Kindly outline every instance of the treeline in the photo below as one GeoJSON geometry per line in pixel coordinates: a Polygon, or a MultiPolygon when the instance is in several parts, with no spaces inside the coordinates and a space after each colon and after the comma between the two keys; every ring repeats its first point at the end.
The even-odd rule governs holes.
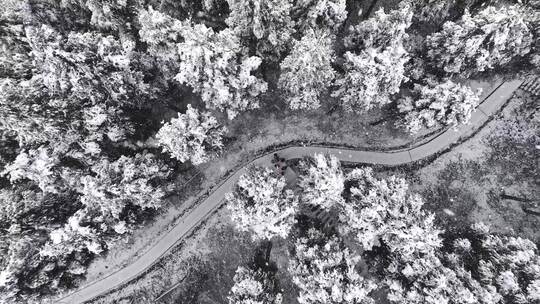
{"type": "Polygon", "coordinates": [[[260,107],[261,98],[271,86],[279,88],[291,109],[313,110],[328,102],[336,102],[345,111],[360,112],[395,102],[404,115],[403,126],[414,133],[422,128],[466,122],[478,101],[479,95],[450,78],[506,67],[515,61],[539,65],[537,0],[525,5],[468,1],[405,1],[393,10],[375,12],[372,18],[351,25],[352,16],[359,14],[343,0],[273,0],[186,0],[182,1],[132,0],[119,1],[103,0],[5,0],[0,8],[0,168],[0,290],[4,301],[28,301],[75,286],[84,276],[88,263],[154,212],[171,189],[173,180],[180,166],[171,157],[188,167],[209,160],[222,149],[226,129],[217,118],[220,111],[232,120],[244,111],[260,107]],[[171,106],[186,111],[162,126],[158,109],[171,106]],[[271,83],[265,71],[278,68],[280,72],[278,83],[271,83]],[[191,106],[184,105],[182,97],[192,93],[197,97],[191,106]],[[423,23],[433,28],[429,33],[418,34],[423,23]]]}

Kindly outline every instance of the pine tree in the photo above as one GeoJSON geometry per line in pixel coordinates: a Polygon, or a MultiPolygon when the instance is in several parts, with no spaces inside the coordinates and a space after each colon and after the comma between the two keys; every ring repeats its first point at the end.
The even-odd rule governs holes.
{"type": "Polygon", "coordinates": [[[441,83],[432,83],[425,86],[415,84],[412,95],[398,100],[398,108],[400,112],[405,114],[403,124],[408,131],[412,133],[416,133],[423,128],[431,128],[437,126],[449,126],[456,127],[462,124],[466,124],[475,110],[479,103],[480,90],[476,92],[465,86],[447,80],[441,83]]]}
{"type": "Polygon", "coordinates": [[[533,38],[530,27],[524,18],[525,14],[522,8],[517,5],[503,6],[498,7],[488,6],[472,16],[468,11],[456,22],[445,22],[442,31],[427,37],[428,55],[433,65],[447,73],[465,76],[504,66],[514,58],[525,56],[530,52],[533,38]]]}
{"type": "Polygon", "coordinates": [[[189,160],[195,165],[203,163],[209,160],[213,155],[218,153],[223,148],[222,137],[226,130],[226,128],[220,125],[217,120],[211,113],[206,111],[200,112],[189,104],[185,114],[178,113],[178,118],[174,118],[163,125],[156,135],[157,140],[162,147],[164,152],[168,152],[173,157],[181,162],[185,162],[189,160]]]}
{"type": "Polygon", "coordinates": [[[291,109],[316,109],[320,107],[320,100],[321,95],[325,94],[335,78],[336,73],[332,66],[334,60],[333,41],[332,36],[322,31],[318,31],[308,30],[301,40],[295,42],[291,52],[282,62],[280,67],[282,71],[279,80],[279,85],[286,93],[286,99],[291,109]]]}
{"type": "Polygon", "coordinates": [[[286,183],[284,177],[280,177],[269,168],[251,168],[247,174],[242,175],[239,179],[233,192],[226,197],[227,202],[227,206],[231,213],[232,220],[241,231],[252,231],[254,239],[261,239],[270,240],[274,237],[286,238],[295,222],[295,216],[298,204],[298,199],[291,189],[285,189],[286,183]]]}
{"type": "Polygon", "coordinates": [[[269,274],[261,270],[254,270],[239,266],[234,277],[234,284],[231,289],[228,298],[229,304],[282,304],[282,294],[276,291],[276,284],[269,274]]]}
{"type": "Polygon", "coordinates": [[[330,209],[342,200],[341,194],[344,189],[344,178],[340,163],[336,157],[330,155],[316,154],[313,157],[303,160],[300,165],[301,171],[298,184],[302,191],[301,199],[304,203],[322,207],[324,209],[330,209]]]}
{"type": "Polygon", "coordinates": [[[318,230],[310,229],[305,237],[298,238],[295,243],[293,255],[289,265],[289,271],[292,276],[292,280],[299,290],[298,303],[303,304],[370,304],[375,302],[369,294],[377,287],[373,281],[364,278],[357,272],[356,266],[360,258],[343,245],[342,241],[336,236],[328,237],[318,230]]]}

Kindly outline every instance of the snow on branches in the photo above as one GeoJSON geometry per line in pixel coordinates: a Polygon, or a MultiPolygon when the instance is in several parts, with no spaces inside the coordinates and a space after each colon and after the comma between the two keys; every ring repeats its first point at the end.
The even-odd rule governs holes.
{"type": "Polygon", "coordinates": [[[473,225],[464,238],[458,238],[454,240],[452,253],[447,254],[447,259],[453,268],[459,269],[459,273],[464,277],[471,276],[480,284],[473,285],[476,293],[481,295],[488,294],[491,301],[480,299],[480,303],[490,303],[501,301],[508,303],[536,303],[540,298],[540,255],[537,247],[532,241],[518,237],[493,234],[489,232],[489,228],[481,222],[473,225]]]}
{"type": "Polygon", "coordinates": [[[290,14],[293,4],[293,0],[228,0],[229,6],[231,12],[226,22],[234,33],[243,39],[250,40],[254,37],[257,42],[256,51],[258,55],[271,61],[280,59],[280,55],[288,49],[294,30],[294,23],[291,18],[290,14]]]}
{"type": "Polygon", "coordinates": [[[226,196],[227,206],[231,213],[232,219],[240,231],[252,231],[254,239],[262,239],[271,240],[274,236],[286,238],[291,228],[295,222],[295,216],[297,209],[298,199],[291,189],[284,189],[286,185],[284,177],[277,176],[270,168],[251,168],[247,174],[241,175],[233,192],[226,196]]]}
{"type": "Polygon", "coordinates": [[[359,261],[360,257],[344,246],[343,242],[335,235],[328,237],[321,232],[312,228],[307,231],[307,235],[296,240],[293,255],[288,269],[292,276],[292,280],[299,290],[298,303],[303,304],[371,304],[375,301],[368,295],[377,287],[375,283],[362,277],[357,271],[356,266],[359,261]]]}
{"type": "Polygon", "coordinates": [[[254,270],[239,266],[234,277],[234,284],[231,289],[228,298],[229,304],[282,304],[282,294],[276,291],[276,285],[274,280],[270,276],[270,275],[262,270],[254,270]]]}
{"type": "Polygon", "coordinates": [[[457,127],[458,125],[467,123],[479,103],[479,98],[481,90],[475,92],[470,88],[448,80],[442,83],[431,84],[424,86],[415,84],[412,96],[407,96],[398,100],[398,108],[400,113],[405,113],[403,124],[408,131],[412,133],[416,133],[423,128],[430,128],[441,125],[457,127]]]}
{"type": "Polygon", "coordinates": [[[211,154],[217,152],[223,148],[222,137],[226,131],[226,128],[220,125],[217,120],[211,113],[206,111],[200,112],[189,104],[185,114],[178,113],[178,118],[174,118],[163,125],[156,135],[157,140],[162,147],[164,151],[169,153],[175,158],[181,162],[185,162],[189,160],[195,165],[203,163],[207,161],[211,158],[211,154]]]}
{"type": "Polygon", "coordinates": [[[156,209],[160,207],[166,191],[162,184],[169,176],[171,170],[151,153],[142,153],[132,157],[122,156],[113,162],[103,158],[91,167],[92,173],[78,178],[76,187],[81,196],[80,200],[86,208],[104,221],[108,219],[121,220],[121,214],[125,209],[128,203],[143,209],[156,209]]]}
{"type": "Polygon", "coordinates": [[[467,11],[461,18],[455,22],[449,21],[444,24],[442,31],[427,37],[428,56],[436,67],[450,74],[470,75],[503,66],[509,63],[513,58],[527,55],[531,50],[533,39],[530,26],[525,19],[525,13],[519,4],[507,6],[503,5],[499,7],[489,6],[472,15],[467,11]]]}
{"type": "Polygon", "coordinates": [[[409,194],[406,181],[393,176],[386,179],[379,179],[373,176],[372,168],[357,168],[346,175],[346,182],[349,186],[348,191],[348,200],[343,204],[340,217],[341,225],[340,229],[343,234],[351,233],[362,245],[365,250],[371,250],[375,247],[383,244],[389,247],[390,251],[398,253],[407,260],[411,260],[417,252],[428,253],[441,246],[439,235],[440,231],[435,228],[433,215],[422,210],[423,202],[419,196],[409,194]]]}
{"type": "Polygon", "coordinates": [[[344,178],[339,160],[335,156],[320,154],[316,154],[312,157],[304,160],[300,163],[301,172],[298,185],[302,190],[302,194],[301,198],[302,202],[322,207],[324,209],[330,209],[337,203],[342,201],[341,193],[344,191],[344,178]]]}
{"type": "Polygon", "coordinates": [[[412,23],[412,10],[410,4],[402,4],[399,9],[393,10],[386,14],[382,8],[375,12],[375,16],[362,22],[355,26],[351,26],[347,34],[344,38],[345,47],[353,50],[358,49],[367,49],[371,48],[382,49],[389,47],[395,44],[402,44],[404,39],[408,38],[406,31],[412,23]]]}
{"type": "Polygon", "coordinates": [[[348,13],[346,9],[346,0],[299,0],[301,1],[296,1],[294,9],[295,15],[296,26],[300,32],[305,33],[310,29],[319,29],[331,32],[331,33],[336,34],[343,22],[346,20],[348,13]]]}
{"type": "Polygon", "coordinates": [[[245,50],[241,45],[239,38],[229,29],[216,32],[202,24],[197,24],[185,28],[182,34],[184,41],[177,44],[180,61],[179,72],[175,78],[178,82],[191,86],[195,92],[199,93],[208,108],[227,112],[228,118],[233,119],[239,112],[259,107],[258,96],[267,91],[267,83],[251,74],[261,65],[261,58],[254,56],[248,57],[243,55],[245,50]]]}
{"type": "Polygon", "coordinates": [[[337,90],[332,93],[332,97],[338,97],[341,101],[343,108],[349,112],[364,112],[391,102],[390,95],[398,93],[401,83],[405,78],[404,74],[405,72],[404,66],[407,61],[406,52],[401,45],[395,48],[393,47],[380,52],[371,50],[356,54],[347,51],[344,56],[345,60],[344,66],[345,72],[344,77],[336,80],[337,90]]]}
{"type": "Polygon", "coordinates": [[[398,92],[402,82],[408,79],[404,76],[405,70],[404,66],[408,59],[408,54],[403,46],[403,40],[408,37],[405,31],[411,24],[412,13],[409,5],[405,4],[400,8],[386,14],[382,9],[377,12],[374,18],[365,21],[350,29],[350,33],[345,39],[345,45],[349,50],[344,55],[345,61],[344,65],[345,75],[336,81],[338,88],[332,95],[339,98],[346,111],[363,112],[390,102],[390,96],[398,92]]]}
{"type": "Polygon", "coordinates": [[[291,52],[282,62],[280,66],[282,70],[279,81],[279,86],[286,92],[286,99],[291,109],[316,109],[320,107],[320,103],[319,99],[321,95],[327,92],[335,77],[336,73],[332,66],[334,59],[333,45],[334,41],[333,37],[328,33],[319,30],[315,31],[310,29],[300,40],[295,42],[291,52]]]}

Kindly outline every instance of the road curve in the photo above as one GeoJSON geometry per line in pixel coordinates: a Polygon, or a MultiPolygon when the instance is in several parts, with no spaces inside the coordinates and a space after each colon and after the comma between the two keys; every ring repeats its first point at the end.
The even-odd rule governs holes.
{"type": "Polygon", "coordinates": [[[273,153],[277,152],[282,157],[289,159],[299,158],[317,153],[327,153],[332,154],[342,161],[347,162],[370,164],[393,165],[400,165],[419,160],[434,154],[448,147],[461,137],[472,133],[484,124],[492,114],[496,113],[512,95],[515,90],[523,83],[519,79],[503,83],[486,98],[472,115],[470,122],[455,129],[450,129],[440,134],[431,140],[413,148],[382,152],[354,150],[347,148],[334,148],[319,146],[291,146],[259,156],[239,169],[212,190],[208,197],[189,212],[170,230],[164,235],[146,252],[131,264],[107,276],[86,285],[59,299],[58,303],[70,304],[83,303],[117,288],[134,279],[147,270],[164,255],[180,240],[187,235],[218,208],[222,205],[225,194],[230,192],[238,178],[251,166],[267,166],[271,164],[273,153]]]}

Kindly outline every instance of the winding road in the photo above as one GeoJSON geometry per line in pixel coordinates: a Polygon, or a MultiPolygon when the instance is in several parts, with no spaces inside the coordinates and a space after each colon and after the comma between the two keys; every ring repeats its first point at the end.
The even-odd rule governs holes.
{"type": "Polygon", "coordinates": [[[412,148],[381,152],[317,146],[291,146],[270,152],[254,159],[236,171],[214,188],[207,197],[188,213],[184,215],[172,229],[167,232],[149,249],[131,264],[96,281],[87,284],[58,300],[58,303],[72,304],[85,302],[107,293],[136,278],[147,270],[172,248],[176,244],[222,205],[225,194],[230,192],[238,178],[251,166],[269,166],[274,152],[287,159],[293,159],[311,155],[315,153],[328,153],[334,155],[343,162],[388,165],[394,166],[413,162],[427,157],[447,148],[458,141],[462,137],[469,135],[486,123],[491,115],[497,112],[520,86],[523,81],[515,80],[502,83],[481,103],[473,114],[469,123],[456,129],[449,129],[426,142],[412,148]]]}

